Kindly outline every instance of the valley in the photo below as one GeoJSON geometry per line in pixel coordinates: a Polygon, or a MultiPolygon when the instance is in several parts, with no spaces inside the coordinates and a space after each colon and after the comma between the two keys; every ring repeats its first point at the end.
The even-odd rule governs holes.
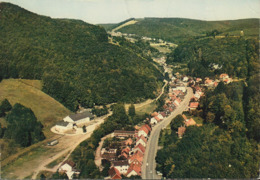
{"type": "Polygon", "coordinates": [[[259,169],[260,107],[258,100],[260,96],[259,85],[259,19],[250,19],[215,21],[207,21],[179,18],[131,18],[117,24],[107,24],[93,25],[80,20],[52,18],[36,14],[13,4],[0,2],[0,32],[4,35],[0,37],[0,75],[1,177],[9,179],[110,179],[211,178],[257,178],[259,169]],[[13,128],[16,132],[24,131],[13,125],[21,119],[26,119],[25,114],[29,109],[39,126],[32,127],[24,122],[29,127],[34,130],[21,138],[11,134],[13,128]],[[42,132],[44,136],[39,141],[37,134],[42,132]],[[20,105],[20,113],[15,109],[20,105]],[[22,144],[28,139],[27,145],[22,144]]]}

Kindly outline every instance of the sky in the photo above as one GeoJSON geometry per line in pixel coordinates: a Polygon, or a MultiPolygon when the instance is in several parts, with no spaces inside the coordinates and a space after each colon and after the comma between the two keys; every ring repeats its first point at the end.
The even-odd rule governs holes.
{"type": "Polygon", "coordinates": [[[41,15],[49,16],[53,18],[63,18],[80,19],[86,22],[94,24],[109,23],[117,23],[133,17],[135,18],[154,17],[176,17],[205,20],[227,20],[251,18],[260,18],[260,0],[0,0],[0,2],[10,2],[20,6],[28,10],[41,15]]]}

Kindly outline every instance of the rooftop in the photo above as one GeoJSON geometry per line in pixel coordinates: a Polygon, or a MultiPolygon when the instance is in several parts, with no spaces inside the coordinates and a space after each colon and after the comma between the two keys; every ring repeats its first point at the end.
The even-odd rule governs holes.
{"type": "Polygon", "coordinates": [[[92,114],[88,111],[82,113],[69,115],[69,116],[72,120],[76,121],[89,117],[90,119],[94,118],[93,114],[92,114]]]}

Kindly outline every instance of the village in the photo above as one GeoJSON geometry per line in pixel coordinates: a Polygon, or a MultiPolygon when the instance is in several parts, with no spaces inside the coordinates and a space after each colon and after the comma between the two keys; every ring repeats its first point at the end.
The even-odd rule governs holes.
{"type": "MultiPolygon", "coordinates": [[[[214,88],[222,81],[226,84],[232,82],[232,78],[229,77],[228,74],[221,74],[218,79],[205,78],[204,81],[200,78],[196,78],[180,75],[178,72],[173,75],[170,74],[169,90],[167,96],[164,100],[165,104],[163,106],[161,111],[151,113],[149,117],[142,124],[134,125],[134,131],[116,130],[105,139],[100,151],[98,152],[102,163],[98,166],[102,169],[105,167],[101,166],[109,162],[110,164],[110,168],[108,172],[109,176],[104,179],[120,179],[137,177],[141,178],[143,161],[148,140],[153,127],[161,122],[173,112],[180,104],[184,98],[187,92],[186,87],[192,87],[194,95],[190,100],[189,105],[186,110],[182,115],[184,122],[184,126],[179,127],[177,133],[178,137],[181,138],[185,133],[186,127],[191,126],[201,126],[202,124],[195,121],[192,117],[192,112],[197,110],[200,104],[199,103],[200,99],[204,94],[205,89],[214,88]],[[188,113],[190,118],[184,115],[188,113]]],[[[94,115],[88,110],[77,114],[70,115],[64,118],[62,122],[55,125],[55,130],[63,133],[74,128],[76,132],[79,131],[83,132],[82,128],[77,128],[82,124],[87,123],[94,119],[94,115]]],[[[59,173],[66,173],[69,179],[81,172],[75,169],[75,163],[70,161],[65,161],[59,169],[59,173]]],[[[170,71],[166,68],[164,68],[166,72],[170,71]]],[[[160,172],[156,173],[160,175],[160,172]]]]}

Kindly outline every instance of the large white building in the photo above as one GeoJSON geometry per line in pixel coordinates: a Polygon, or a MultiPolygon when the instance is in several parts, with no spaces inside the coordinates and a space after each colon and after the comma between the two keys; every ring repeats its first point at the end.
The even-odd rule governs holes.
{"type": "Polygon", "coordinates": [[[85,112],[77,114],[73,114],[68,116],[63,119],[65,122],[72,123],[77,125],[88,122],[94,118],[94,117],[89,111],[85,111],[85,112]]]}

